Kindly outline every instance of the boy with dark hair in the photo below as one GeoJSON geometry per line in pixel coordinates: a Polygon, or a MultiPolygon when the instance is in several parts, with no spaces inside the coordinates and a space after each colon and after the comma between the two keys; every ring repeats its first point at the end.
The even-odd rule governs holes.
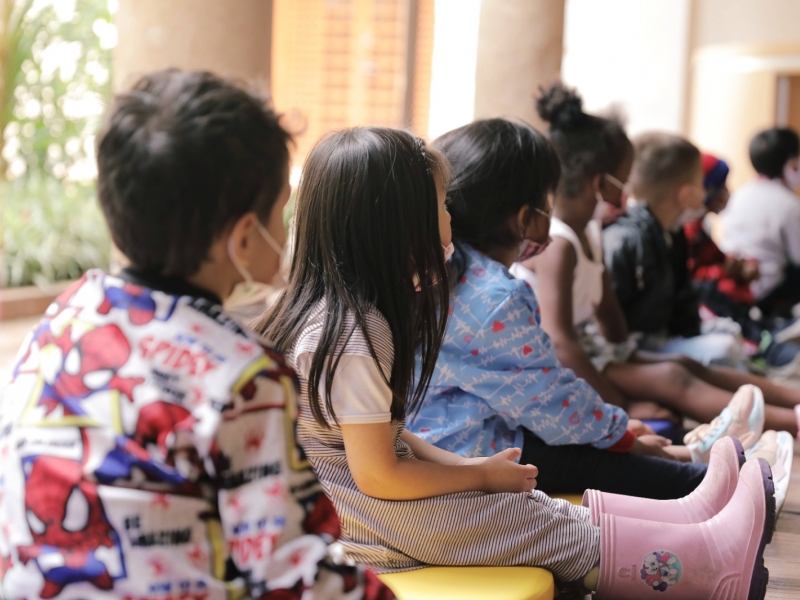
{"type": "Polygon", "coordinates": [[[800,180],[800,141],[796,132],[788,128],[773,128],[756,134],[749,147],[751,161],[759,177],[733,193],[726,209],[721,213],[722,235],[719,247],[726,253],[757,261],[761,277],[752,282],[750,286],[758,305],[766,316],[790,316],[792,306],[800,301],[800,200],[796,193],[800,180]]]}
{"type": "Polygon", "coordinates": [[[148,75],[115,100],[98,142],[98,196],[114,242],[132,263],[118,277],[93,269],[59,297],[22,345],[0,415],[0,558],[1,596],[8,598],[223,598],[239,595],[292,598],[313,584],[318,565],[339,528],[334,512],[315,495],[320,488],[297,446],[286,439],[292,428],[284,408],[294,409],[297,381],[282,357],[227,315],[221,305],[239,283],[268,282],[277,270],[286,236],[281,216],[289,195],[289,134],[281,127],[277,115],[255,96],[208,73],[167,70],[148,75]],[[303,492],[293,508],[286,490],[303,492]]]}

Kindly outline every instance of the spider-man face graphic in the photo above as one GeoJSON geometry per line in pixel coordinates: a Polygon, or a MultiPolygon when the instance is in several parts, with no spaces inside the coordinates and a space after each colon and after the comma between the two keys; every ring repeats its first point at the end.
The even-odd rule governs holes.
{"type": "Polygon", "coordinates": [[[33,560],[44,577],[44,584],[39,597],[46,599],[53,598],[71,583],[87,582],[102,590],[112,590],[114,579],[126,576],[119,537],[108,520],[95,484],[84,480],[80,462],[65,458],[49,456],[23,458],[23,471],[25,475],[25,510],[33,544],[18,547],[20,559],[24,565],[33,560]]]}
{"type": "Polygon", "coordinates": [[[73,324],[66,326],[60,335],[55,336],[49,328],[44,328],[35,336],[41,352],[47,352],[50,346],[56,346],[61,352],[62,364],[50,379],[46,376],[39,404],[45,406],[48,414],[60,405],[64,407],[64,415],[85,415],[85,411],[81,408],[80,401],[98,391],[117,390],[131,400],[135,387],[145,380],[141,377],[123,377],[116,374],[128,361],[131,355],[131,347],[125,335],[116,325],[111,324],[91,329],[73,340],[73,324]]]}

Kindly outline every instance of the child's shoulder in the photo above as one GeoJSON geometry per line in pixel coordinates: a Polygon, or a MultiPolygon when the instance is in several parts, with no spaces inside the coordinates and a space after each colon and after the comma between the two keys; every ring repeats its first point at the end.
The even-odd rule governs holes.
{"type": "Polygon", "coordinates": [[[639,245],[644,238],[656,233],[652,216],[644,206],[635,206],[619,217],[612,223],[603,229],[602,234],[603,244],[608,251],[613,251],[625,246],[639,245]]]}
{"type": "MultiPolygon", "coordinates": [[[[72,304],[79,306],[86,318],[99,324],[105,322],[117,324],[135,344],[146,360],[202,353],[205,358],[203,364],[226,365],[234,372],[253,362],[262,362],[265,356],[269,358],[269,363],[279,370],[285,367],[284,358],[261,338],[244,327],[224,310],[220,304],[212,299],[198,295],[168,292],[135,283],[123,277],[111,275],[100,270],[90,270],[84,277],[84,283],[70,295],[69,290],[55,302],[61,306],[72,304]]],[[[186,364],[195,364],[186,358],[186,364]]]]}
{"type": "Polygon", "coordinates": [[[513,276],[505,266],[470,247],[465,248],[465,269],[457,284],[454,302],[453,312],[469,312],[473,320],[482,322],[503,305],[513,305],[524,311],[536,312],[538,305],[534,293],[529,283],[513,276]]]}
{"type": "MultiPolygon", "coordinates": [[[[390,326],[383,314],[375,307],[371,306],[361,314],[360,320],[353,311],[347,311],[344,316],[342,329],[344,336],[337,343],[336,352],[359,355],[370,355],[370,344],[381,361],[391,365],[393,358],[393,338],[390,326]]],[[[331,316],[333,311],[326,300],[322,299],[309,313],[305,326],[298,336],[290,353],[295,358],[304,353],[314,353],[319,345],[324,333],[326,318],[331,316]]]]}

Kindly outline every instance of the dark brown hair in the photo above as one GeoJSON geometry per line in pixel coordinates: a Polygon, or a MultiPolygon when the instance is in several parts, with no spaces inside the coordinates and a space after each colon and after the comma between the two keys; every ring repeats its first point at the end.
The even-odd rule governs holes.
{"type": "Polygon", "coordinates": [[[408,131],[374,127],[348,129],[327,136],[314,147],[305,163],[297,195],[294,251],[287,287],[274,307],[255,327],[284,352],[289,351],[318,303],[325,299],[326,309],[319,344],[312,359],[308,382],[309,404],[317,422],[326,425],[319,389],[320,378],[325,377],[325,410],[336,419],[330,398],[333,381],[344,343],[354,333],[344,325],[349,314],[367,339],[373,359],[382,372],[367,326],[366,315],[377,308],[391,329],[394,352],[392,371],[387,382],[393,392],[392,417],[399,420],[418,406],[430,381],[445,332],[449,292],[438,220],[438,200],[434,175],[446,176],[443,158],[408,131]],[[415,353],[420,354],[418,380],[414,387],[415,353]],[[421,291],[414,291],[417,276],[422,281],[421,291]]]}
{"type": "Polygon", "coordinates": [[[561,161],[562,166],[559,193],[566,198],[574,198],[582,192],[587,179],[600,174],[613,174],[632,147],[620,119],[616,116],[604,117],[588,114],[583,111],[583,101],[577,91],[559,82],[545,90],[541,88],[541,94],[536,103],[537,112],[543,120],[549,123],[549,136],[561,161]]]}
{"type": "Polygon", "coordinates": [[[248,212],[254,211],[262,221],[266,220],[287,178],[290,134],[280,125],[278,116],[260,99],[241,88],[210,73],[163,70],[142,77],[132,89],[116,97],[98,139],[98,195],[113,241],[137,269],[164,275],[187,277],[198,271],[216,238],[231,224],[248,212]]]}
{"type": "MultiPolygon", "coordinates": [[[[446,133],[433,142],[433,146],[443,152],[451,166],[452,178],[447,190],[454,238],[457,246],[464,242],[484,253],[519,244],[519,232],[509,226],[509,217],[517,214],[523,205],[546,210],[548,193],[555,191],[559,181],[560,169],[559,159],[552,145],[545,136],[525,122],[496,118],[477,121],[446,133]]],[[[464,268],[462,253],[457,251],[453,264],[452,275],[459,279],[464,268]]]]}

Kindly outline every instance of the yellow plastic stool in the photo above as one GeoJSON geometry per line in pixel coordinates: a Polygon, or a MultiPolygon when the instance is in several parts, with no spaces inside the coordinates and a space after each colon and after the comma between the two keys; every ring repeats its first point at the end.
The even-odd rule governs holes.
{"type": "Polygon", "coordinates": [[[557,495],[551,495],[552,498],[557,498],[566,500],[574,505],[580,506],[582,503],[583,494],[559,494],[557,495]]]}
{"type": "Polygon", "coordinates": [[[554,596],[554,581],[551,573],[547,570],[535,567],[428,567],[411,571],[379,575],[380,580],[392,590],[399,600],[552,600],[554,596]]]}

